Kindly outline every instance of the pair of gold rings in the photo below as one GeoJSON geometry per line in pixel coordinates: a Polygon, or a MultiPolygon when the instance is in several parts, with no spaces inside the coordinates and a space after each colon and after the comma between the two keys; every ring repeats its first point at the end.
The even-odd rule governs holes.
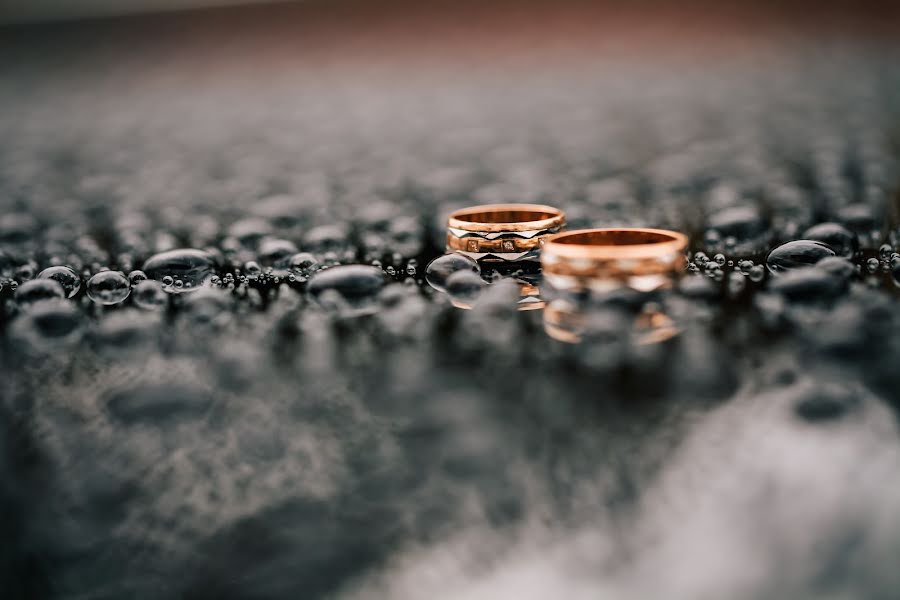
{"type": "Polygon", "coordinates": [[[566,222],[564,212],[551,206],[531,204],[499,204],[471,207],[453,212],[448,219],[447,250],[462,253],[482,262],[505,262],[540,261],[545,283],[558,290],[576,290],[587,289],[601,291],[624,284],[639,291],[651,291],[667,285],[675,274],[684,269],[688,239],[684,234],[668,230],[644,228],[609,228],[563,231],[566,222]]]}

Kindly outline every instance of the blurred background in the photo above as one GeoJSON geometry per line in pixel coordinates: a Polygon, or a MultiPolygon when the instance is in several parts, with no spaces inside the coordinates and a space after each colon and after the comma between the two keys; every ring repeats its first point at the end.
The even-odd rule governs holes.
{"type": "Polygon", "coordinates": [[[13,0],[5,0],[0,4],[1,14],[5,22],[42,21],[49,20],[78,19],[107,16],[174,10],[242,4],[265,3],[265,0],[137,0],[122,2],[107,0],[81,0],[70,2],[59,0],[36,0],[28,2],[17,2],[13,0]]]}

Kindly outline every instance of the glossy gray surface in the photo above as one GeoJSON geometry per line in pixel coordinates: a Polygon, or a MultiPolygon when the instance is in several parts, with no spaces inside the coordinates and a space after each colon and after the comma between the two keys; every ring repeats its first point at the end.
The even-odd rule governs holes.
{"type": "Polygon", "coordinates": [[[679,53],[585,54],[580,62],[519,64],[408,63],[299,57],[242,38],[183,35],[170,47],[154,31],[110,32],[21,38],[0,71],[0,514],[0,582],[4,598],[656,599],[896,598],[900,589],[900,446],[896,412],[900,404],[897,206],[900,180],[900,63],[896,47],[856,38],[804,39],[780,36],[702,59],[679,53]],[[545,335],[540,311],[518,312],[519,288],[508,279],[480,285],[469,261],[439,262],[430,279],[476,303],[464,312],[424,281],[428,262],[441,254],[443,214],[466,204],[509,200],[551,202],[568,212],[570,226],[667,226],[692,235],[692,264],[676,290],[651,299],[622,294],[586,305],[584,344],[566,345],[545,335]],[[822,222],[832,244],[861,250],[807,267],[768,252],[822,222]],[[682,331],[665,343],[637,344],[634,313],[664,310],[682,331]],[[116,304],[100,305],[87,295],[88,278],[103,268],[121,272],[132,292],[116,304]],[[54,264],[71,266],[83,283],[70,300],[64,287],[25,282],[54,264]],[[183,247],[205,251],[155,261],[140,273],[149,256],[183,247]],[[195,286],[177,278],[201,270],[195,286]]]}

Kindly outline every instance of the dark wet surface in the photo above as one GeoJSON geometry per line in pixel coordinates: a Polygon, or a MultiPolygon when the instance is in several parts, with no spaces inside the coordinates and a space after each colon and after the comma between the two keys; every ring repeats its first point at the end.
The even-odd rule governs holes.
{"type": "Polygon", "coordinates": [[[34,62],[7,63],[0,79],[0,366],[0,581],[4,598],[674,598],[896,598],[900,590],[900,437],[900,352],[898,192],[900,188],[900,67],[897,46],[854,38],[821,40],[785,38],[711,60],[602,57],[561,68],[394,71],[365,68],[364,61],[327,69],[289,61],[233,76],[209,45],[207,55],[121,56],[113,48],[48,55],[51,42],[19,40],[20,58],[35,43],[34,62]],[[689,269],[672,291],[582,299],[582,344],[565,344],[546,334],[541,310],[520,311],[521,286],[463,259],[443,259],[426,279],[427,264],[442,253],[444,215],[469,203],[546,202],[566,210],[570,226],[653,226],[685,231],[692,239],[689,269]],[[649,344],[639,322],[660,313],[678,334],[649,344]]]}

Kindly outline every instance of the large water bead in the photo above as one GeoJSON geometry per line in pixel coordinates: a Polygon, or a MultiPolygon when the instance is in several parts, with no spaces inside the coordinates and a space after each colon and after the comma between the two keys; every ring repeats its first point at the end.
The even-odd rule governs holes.
{"type": "Polygon", "coordinates": [[[815,266],[820,269],[848,281],[857,275],[857,266],[849,260],[839,256],[834,257],[827,257],[818,262],[815,266]]]}
{"type": "Polygon", "coordinates": [[[383,272],[378,268],[366,265],[345,265],[331,268],[317,272],[310,280],[307,286],[307,294],[320,304],[330,309],[335,309],[346,316],[354,316],[376,312],[378,307],[377,296],[386,283],[387,279],[383,272]]]}
{"type": "Polygon", "coordinates": [[[312,254],[308,252],[299,252],[290,257],[288,264],[288,268],[292,274],[304,281],[317,271],[320,265],[316,257],[312,254]]]}
{"type": "Polygon", "coordinates": [[[291,257],[298,253],[298,248],[294,243],[288,240],[273,238],[266,238],[260,243],[257,255],[259,263],[266,267],[272,267],[278,269],[288,268],[291,257]]]}
{"type": "Polygon", "coordinates": [[[95,302],[102,305],[112,305],[117,304],[123,301],[129,296],[131,289],[130,283],[124,273],[117,271],[101,271],[90,278],[87,284],[87,295],[95,302]]]}
{"type": "Polygon", "coordinates": [[[430,262],[426,268],[426,280],[429,285],[440,291],[446,291],[447,281],[452,274],[459,271],[470,271],[477,274],[481,272],[477,262],[473,259],[467,256],[457,253],[450,253],[439,257],[430,262]]]}
{"type": "Polygon", "coordinates": [[[806,239],[820,242],[825,244],[831,248],[840,256],[846,258],[852,258],[859,249],[859,238],[857,234],[838,223],[827,222],[816,225],[806,230],[803,236],[806,239]]]}
{"type": "Polygon", "coordinates": [[[736,206],[723,209],[712,214],[707,221],[706,237],[716,246],[720,243],[731,251],[746,252],[751,252],[764,242],[767,236],[768,228],[766,223],[756,208],[751,206],[736,206]]]}
{"type": "Polygon", "coordinates": [[[849,229],[861,236],[868,238],[879,228],[877,224],[878,220],[872,206],[865,203],[856,203],[841,207],[837,212],[837,218],[849,229]]]}
{"type": "Polygon", "coordinates": [[[14,297],[17,304],[22,308],[26,308],[36,303],[47,300],[60,299],[64,299],[66,296],[63,286],[53,279],[38,279],[28,281],[20,285],[16,290],[14,297]]]}
{"type": "Polygon", "coordinates": [[[827,302],[843,294],[848,288],[847,279],[815,266],[814,268],[794,270],[786,273],[783,276],[771,279],[770,289],[780,294],[787,299],[793,302],[827,302]]]}
{"type": "Polygon", "coordinates": [[[836,252],[830,247],[823,243],[811,240],[795,240],[781,245],[771,251],[766,260],[766,265],[770,272],[777,274],[796,269],[810,267],[827,257],[836,256],[836,252]]]}
{"type": "Polygon", "coordinates": [[[453,273],[447,278],[446,285],[446,291],[456,306],[468,307],[474,304],[489,284],[482,279],[480,275],[470,270],[458,270],[453,273]]]}
{"type": "Polygon", "coordinates": [[[56,299],[35,303],[32,308],[15,319],[10,328],[10,335],[13,340],[22,344],[21,349],[27,352],[45,353],[68,346],[80,340],[83,334],[83,313],[70,302],[58,298],[56,299]]]}
{"type": "MultiPolygon", "coordinates": [[[[245,248],[256,248],[261,240],[272,233],[272,225],[264,219],[251,217],[240,220],[234,223],[229,227],[227,232],[228,236],[234,238],[245,248]]],[[[146,271],[146,265],[144,270],[146,271]]]]}
{"type": "Polygon", "coordinates": [[[329,225],[321,225],[310,230],[305,234],[302,245],[303,249],[317,254],[336,253],[340,253],[348,249],[350,232],[346,226],[335,224],[329,225]]]}
{"type": "Polygon", "coordinates": [[[134,286],[132,295],[134,304],[140,308],[147,310],[160,310],[166,307],[169,297],[163,289],[162,285],[158,282],[154,280],[146,280],[140,282],[134,286]]]}
{"type": "Polygon", "coordinates": [[[51,279],[56,281],[62,286],[67,298],[71,298],[77,294],[81,287],[81,280],[75,272],[69,266],[52,266],[40,272],[37,279],[51,279]]]}
{"type": "Polygon", "coordinates": [[[149,278],[163,283],[166,291],[173,293],[180,293],[193,291],[208,283],[215,274],[215,261],[209,253],[196,249],[176,249],[157,254],[151,257],[144,263],[143,271],[149,278]],[[181,282],[180,287],[176,282],[181,282]]]}

